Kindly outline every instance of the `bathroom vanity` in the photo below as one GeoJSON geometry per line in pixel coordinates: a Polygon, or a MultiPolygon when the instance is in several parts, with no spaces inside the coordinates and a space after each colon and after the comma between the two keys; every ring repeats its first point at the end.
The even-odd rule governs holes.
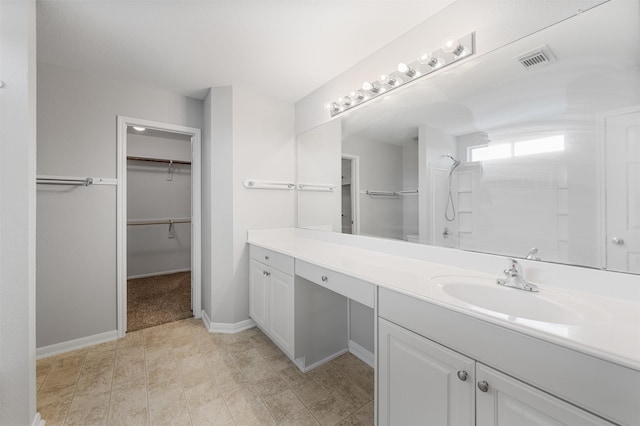
{"type": "Polygon", "coordinates": [[[307,371],[348,350],[348,300],[354,300],[372,309],[374,314],[376,387],[376,424],[381,425],[438,424],[461,425],[528,425],[551,424],[586,425],[638,425],[640,419],[640,303],[541,284],[539,294],[497,286],[494,281],[501,273],[499,268],[493,276],[482,270],[462,268],[421,260],[410,253],[422,246],[380,241],[373,249],[365,248],[370,241],[363,237],[344,236],[299,229],[249,231],[251,263],[250,313],[253,320],[303,371],[307,371]]]}

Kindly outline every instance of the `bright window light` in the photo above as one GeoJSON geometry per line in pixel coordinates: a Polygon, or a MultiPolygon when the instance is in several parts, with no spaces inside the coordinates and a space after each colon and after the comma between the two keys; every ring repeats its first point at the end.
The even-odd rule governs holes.
{"type": "Polygon", "coordinates": [[[499,144],[497,145],[488,146],[470,147],[469,150],[469,160],[472,162],[500,159],[508,158],[512,156],[511,149],[511,144],[499,144]]]}
{"type": "Polygon", "coordinates": [[[514,156],[523,156],[544,153],[563,151],[564,149],[564,135],[557,135],[555,136],[542,138],[518,142],[514,142],[514,156]]]}

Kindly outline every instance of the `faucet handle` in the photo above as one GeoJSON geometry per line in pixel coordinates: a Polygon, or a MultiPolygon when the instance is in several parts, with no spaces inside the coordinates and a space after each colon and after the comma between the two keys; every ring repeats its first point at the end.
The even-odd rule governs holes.
{"type": "Polygon", "coordinates": [[[511,258],[508,259],[509,263],[509,268],[504,270],[503,273],[504,271],[505,276],[510,276],[512,277],[517,276],[521,276],[522,274],[522,268],[520,264],[515,259],[511,258]]]}

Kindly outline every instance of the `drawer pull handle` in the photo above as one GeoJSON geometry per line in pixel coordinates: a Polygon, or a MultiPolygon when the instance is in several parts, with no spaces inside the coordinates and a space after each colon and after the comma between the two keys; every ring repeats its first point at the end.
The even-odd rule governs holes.
{"type": "Polygon", "coordinates": [[[323,282],[327,282],[328,281],[328,277],[324,275],[321,277],[321,279],[323,282]]]}
{"type": "Polygon", "coordinates": [[[466,381],[468,376],[468,373],[465,371],[458,371],[457,373],[457,377],[462,381],[466,381]]]}
{"type": "Polygon", "coordinates": [[[485,381],[479,381],[477,385],[480,391],[485,392],[487,392],[489,388],[489,384],[485,381]]]}
{"type": "Polygon", "coordinates": [[[269,256],[264,256],[265,260],[269,260],[269,256]]]}

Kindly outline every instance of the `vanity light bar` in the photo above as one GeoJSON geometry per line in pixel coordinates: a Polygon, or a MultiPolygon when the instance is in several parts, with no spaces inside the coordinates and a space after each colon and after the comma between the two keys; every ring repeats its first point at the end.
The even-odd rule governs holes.
{"type": "Polygon", "coordinates": [[[341,97],[334,101],[329,102],[325,105],[332,117],[364,103],[380,95],[431,73],[454,63],[475,53],[475,33],[471,33],[457,40],[452,39],[445,42],[440,49],[422,54],[414,61],[410,63],[400,63],[395,71],[389,74],[381,75],[377,80],[364,82],[362,87],[347,96],[341,97]]]}

